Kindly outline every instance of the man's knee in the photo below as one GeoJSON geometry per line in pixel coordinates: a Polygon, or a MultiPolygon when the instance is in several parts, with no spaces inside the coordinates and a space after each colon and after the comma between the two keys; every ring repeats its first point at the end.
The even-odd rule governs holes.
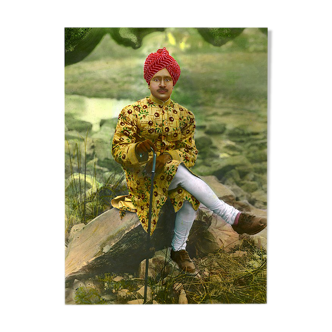
{"type": "Polygon", "coordinates": [[[193,207],[191,203],[189,201],[185,200],[181,209],[177,212],[180,213],[182,219],[188,220],[192,220],[195,216],[196,215],[196,211],[193,207]]]}

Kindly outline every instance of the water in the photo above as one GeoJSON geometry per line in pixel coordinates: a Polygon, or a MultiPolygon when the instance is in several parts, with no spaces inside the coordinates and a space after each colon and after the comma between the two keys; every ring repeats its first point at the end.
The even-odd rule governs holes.
{"type": "Polygon", "coordinates": [[[92,131],[95,132],[99,131],[100,127],[100,119],[109,119],[117,117],[121,110],[125,106],[133,103],[133,100],[125,99],[99,98],[89,98],[84,96],[74,95],[65,95],[65,112],[74,114],[78,119],[86,121],[92,124],[92,131]]]}

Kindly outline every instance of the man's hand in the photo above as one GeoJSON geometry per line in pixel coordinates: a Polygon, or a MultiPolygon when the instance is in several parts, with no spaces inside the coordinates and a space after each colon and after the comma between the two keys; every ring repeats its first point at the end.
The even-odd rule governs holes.
{"type": "MultiPolygon", "coordinates": [[[[163,169],[166,163],[172,160],[172,157],[168,154],[162,154],[156,158],[156,163],[155,174],[158,175],[163,169]]],[[[152,170],[152,167],[153,159],[150,159],[148,163],[146,164],[145,171],[148,174],[150,174],[152,170]]]]}
{"type": "Polygon", "coordinates": [[[137,144],[135,150],[136,155],[139,160],[142,161],[146,161],[148,158],[148,153],[151,152],[151,147],[155,150],[156,150],[155,145],[148,139],[144,141],[137,144]]]}

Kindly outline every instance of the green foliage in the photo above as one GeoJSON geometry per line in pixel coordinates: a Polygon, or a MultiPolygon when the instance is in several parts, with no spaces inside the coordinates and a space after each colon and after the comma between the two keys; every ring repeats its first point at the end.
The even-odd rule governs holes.
{"type": "Polygon", "coordinates": [[[131,292],[136,291],[139,289],[139,284],[138,286],[137,280],[131,279],[123,279],[119,281],[114,281],[114,278],[117,276],[109,273],[105,273],[104,275],[98,277],[98,280],[103,282],[105,287],[104,289],[106,293],[114,290],[118,291],[122,289],[127,289],[131,292]]]}
{"type": "Polygon", "coordinates": [[[233,39],[239,35],[243,32],[244,28],[197,28],[198,31],[204,39],[205,40],[209,43],[215,46],[221,46],[233,39]]]}
{"type": "MultiPolygon", "coordinates": [[[[174,39],[171,45],[180,44],[181,48],[189,51],[195,51],[202,46],[202,41],[206,44],[204,49],[209,49],[209,46],[215,46],[219,47],[224,45],[230,41],[235,40],[241,35],[245,28],[143,28],[122,27],[118,28],[65,28],[65,66],[76,63],[87,57],[100,42],[105,35],[109,35],[118,45],[124,46],[135,50],[140,49],[143,43],[146,43],[145,39],[149,40],[147,36],[155,32],[165,32],[164,34],[160,34],[158,39],[160,40],[157,47],[161,47],[161,43],[165,45],[164,41],[165,37],[174,39]],[[168,36],[170,32],[172,37],[168,36]]],[[[267,28],[259,28],[259,31],[267,37],[267,28]]],[[[109,53],[113,53],[112,49],[109,53]]]]}
{"type": "Polygon", "coordinates": [[[76,290],[74,298],[76,304],[104,304],[105,302],[100,296],[97,290],[93,288],[88,288],[80,287],[76,290]]]}
{"type": "Polygon", "coordinates": [[[76,46],[82,39],[86,37],[86,35],[90,32],[92,28],[65,28],[65,52],[72,51],[73,51],[76,46]]]}
{"type": "Polygon", "coordinates": [[[158,31],[161,32],[165,30],[165,28],[111,28],[110,30],[110,34],[115,41],[119,44],[127,47],[131,47],[134,49],[140,48],[141,47],[143,38],[150,33],[158,31]]]}

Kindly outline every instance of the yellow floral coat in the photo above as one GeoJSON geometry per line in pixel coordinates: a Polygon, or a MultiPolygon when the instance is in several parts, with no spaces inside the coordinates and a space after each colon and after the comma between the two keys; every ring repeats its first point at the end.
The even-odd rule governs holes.
{"type": "MultiPolygon", "coordinates": [[[[112,145],[112,154],[116,161],[121,164],[125,172],[129,195],[115,198],[112,202],[113,206],[119,208],[121,217],[127,211],[136,212],[145,231],[148,229],[148,221],[150,194],[151,178],[143,172],[147,161],[139,161],[135,153],[135,145],[149,138],[155,144],[157,156],[165,152],[169,153],[173,160],[165,165],[163,172],[155,176],[154,183],[151,224],[151,235],[155,229],[160,211],[169,196],[176,213],[182,207],[184,200],[188,200],[196,211],[200,203],[195,197],[181,187],[168,191],[169,186],[181,162],[188,168],[194,166],[198,152],[194,142],[195,122],[194,113],[169,99],[165,103],[151,95],[145,98],[123,108],[119,115],[112,145]]],[[[152,158],[151,152],[148,159],[152,158]]]]}

